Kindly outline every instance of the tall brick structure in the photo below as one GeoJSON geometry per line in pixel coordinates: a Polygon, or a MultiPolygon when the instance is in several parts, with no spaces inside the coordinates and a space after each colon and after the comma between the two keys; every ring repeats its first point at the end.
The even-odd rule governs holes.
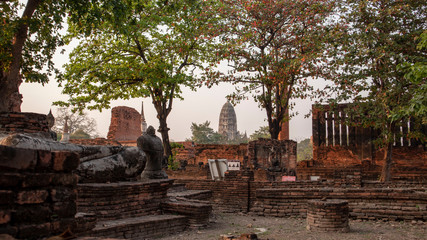
{"type": "Polygon", "coordinates": [[[111,121],[107,138],[112,140],[123,141],[135,141],[142,134],[141,127],[141,116],[139,112],[133,108],[123,106],[113,107],[111,117],[111,121]]]}
{"type": "Polygon", "coordinates": [[[227,137],[228,140],[235,140],[238,134],[237,127],[237,120],[234,108],[231,103],[227,101],[222,107],[219,119],[218,133],[227,137]]]}

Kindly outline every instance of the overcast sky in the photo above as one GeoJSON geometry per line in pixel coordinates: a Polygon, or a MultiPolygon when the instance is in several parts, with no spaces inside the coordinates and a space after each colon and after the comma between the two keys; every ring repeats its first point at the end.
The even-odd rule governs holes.
{"type": "MultiPolygon", "coordinates": [[[[183,141],[191,136],[191,131],[190,127],[192,122],[199,123],[210,121],[210,127],[217,131],[220,111],[223,105],[226,101],[226,96],[234,91],[234,86],[227,84],[221,84],[210,89],[204,87],[194,92],[188,89],[183,89],[184,100],[175,100],[173,104],[173,108],[168,118],[168,125],[170,129],[170,139],[176,141],[183,141]]],[[[67,100],[69,96],[61,94],[62,89],[58,87],[56,80],[52,77],[50,82],[44,86],[37,83],[22,83],[20,90],[23,95],[23,103],[20,109],[24,112],[31,112],[47,114],[51,108],[55,117],[56,115],[56,107],[52,105],[52,102],[60,100],[67,100]]],[[[249,96],[249,100],[246,100],[235,106],[235,110],[237,119],[237,129],[242,133],[247,132],[248,137],[261,126],[266,126],[267,124],[265,111],[259,108],[257,104],[249,96]]],[[[304,118],[304,115],[309,112],[312,103],[308,100],[295,100],[296,104],[294,111],[298,111],[299,115],[290,120],[290,138],[297,141],[302,140],[311,136],[311,118],[304,118]]],[[[148,125],[152,125],[157,129],[159,124],[157,119],[155,110],[150,98],[139,98],[128,100],[120,100],[112,102],[111,107],[120,106],[126,106],[134,108],[139,112],[141,111],[141,102],[144,101],[144,111],[146,120],[148,125]]],[[[97,123],[98,132],[101,137],[106,137],[111,119],[111,109],[106,109],[101,112],[95,111],[88,112],[89,117],[94,118],[97,123]]],[[[55,54],[54,61],[58,68],[62,69],[62,65],[68,62],[68,54],[73,46],[66,48],[66,54],[55,54]]]]}

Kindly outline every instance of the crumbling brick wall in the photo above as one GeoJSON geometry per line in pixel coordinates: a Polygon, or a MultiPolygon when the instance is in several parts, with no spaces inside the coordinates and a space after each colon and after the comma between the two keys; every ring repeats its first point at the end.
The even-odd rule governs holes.
{"type": "Polygon", "coordinates": [[[219,159],[240,160],[242,163],[247,154],[247,144],[234,145],[218,144],[196,144],[189,142],[182,142],[184,148],[173,150],[176,151],[176,155],[175,159],[178,161],[187,160],[188,164],[197,165],[201,162],[204,164],[208,164],[208,159],[219,159]]]}
{"type": "Polygon", "coordinates": [[[352,218],[371,220],[377,219],[398,220],[416,220],[427,221],[427,194],[424,190],[424,185],[407,185],[403,184],[384,185],[380,183],[368,183],[367,187],[363,187],[363,183],[360,179],[360,172],[354,172],[351,179],[348,174],[341,174],[342,178],[335,181],[312,181],[278,182],[254,181],[252,171],[235,171],[226,173],[224,181],[180,179],[175,182],[185,184],[187,189],[196,190],[212,190],[211,202],[217,210],[232,212],[253,212],[259,215],[280,217],[291,216],[297,216],[304,217],[307,209],[307,200],[327,198],[348,200],[352,218]]]}
{"type": "Polygon", "coordinates": [[[419,191],[415,189],[389,188],[313,188],[309,189],[301,187],[301,188],[265,188],[256,190],[256,201],[252,210],[255,213],[262,216],[268,216],[283,217],[296,216],[305,217],[307,212],[307,201],[311,199],[323,199],[321,198],[347,200],[349,203],[350,217],[354,219],[374,220],[378,219],[398,221],[403,220],[410,221],[414,220],[427,221],[427,193],[419,191]]]}
{"type": "Polygon", "coordinates": [[[49,132],[47,118],[46,120],[46,115],[34,113],[16,112],[8,112],[6,113],[0,113],[0,132],[9,132],[26,133],[49,132]]]}
{"type": "MultiPolygon", "coordinates": [[[[376,129],[359,127],[348,124],[348,121],[355,121],[356,117],[348,115],[345,110],[348,106],[347,104],[339,104],[337,109],[331,109],[329,105],[312,105],[313,151],[313,158],[316,166],[324,167],[341,168],[367,165],[382,166],[384,163],[384,152],[374,145],[374,141],[380,135],[376,129]]],[[[394,162],[394,170],[397,174],[400,171],[418,171],[420,174],[427,173],[427,157],[425,145],[416,139],[407,139],[408,134],[418,129],[426,133],[427,128],[412,118],[409,120],[398,122],[396,127],[393,131],[397,137],[394,138],[392,157],[394,162]]]]}
{"type": "Polygon", "coordinates": [[[70,139],[69,142],[74,144],[83,145],[101,145],[116,146],[120,146],[123,145],[119,142],[115,140],[111,139],[100,138],[96,138],[94,139],[70,139]]]}
{"type": "Polygon", "coordinates": [[[78,177],[73,172],[77,167],[79,163],[79,158],[77,154],[69,152],[52,152],[40,150],[19,149],[0,145],[0,234],[4,233],[20,239],[35,238],[61,233],[69,227],[73,230],[76,226],[76,221],[74,217],[77,211],[76,204],[77,193],[76,188],[78,177]]]}
{"type": "Polygon", "coordinates": [[[285,175],[295,175],[296,168],[297,164],[297,155],[296,149],[297,145],[296,141],[288,140],[260,139],[258,140],[249,142],[248,149],[248,166],[252,169],[265,168],[272,168],[275,170],[271,163],[274,159],[278,159],[278,165],[277,169],[281,169],[281,172],[285,175]]]}
{"type": "Polygon", "coordinates": [[[133,108],[123,106],[119,106],[113,108],[111,112],[111,120],[108,134],[106,138],[121,141],[135,141],[142,134],[141,125],[141,116],[139,112],[133,108]]]}
{"type": "Polygon", "coordinates": [[[155,214],[159,214],[161,201],[166,199],[167,190],[173,185],[173,179],[164,179],[166,180],[161,180],[146,182],[130,182],[108,183],[96,183],[78,184],[78,199],[77,204],[79,212],[86,212],[95,213],[99,221],[104,220],[112,220],[133,217],[137,217],[155,214]]]}
{"type": "Polygon", "coordinates": [[[182,183],[186,184],[186,188],[190,190],[211,190],[213,195],[211,203],[213,204],[214,208],[222,211],[229,212],[248,212],[249,190],[249,183],[253,178],[253,172],[237,171],[232,172],[226,172],[224,181],[204,180],[183,179],[179,179],[174,182],[178,183],[182,183]]]}

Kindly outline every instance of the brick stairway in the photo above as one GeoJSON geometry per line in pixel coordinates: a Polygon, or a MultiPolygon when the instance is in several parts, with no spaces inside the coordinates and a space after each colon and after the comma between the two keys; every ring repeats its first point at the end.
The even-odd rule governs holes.
{"type": "Polygon", "coordinates": [[[154,180],[147,182],[92,183],[90,184],[78,184],[78,191],[77,207],[79,212],[87,213],[91,216],[96,216],[96,223],[92,229],[78,234],[80,240],[89,239],[103,239],[107,238],[128,239],[143,239],[156,237],[173,234],[184,231],[188,228],[204,228],[209,222],[209,216],[212,210],[211,205],[206,201],[202,201],[209,199],[212,195],[211,191],[191,191],[186,189],[184,184],[173,184],[174,180],[168,179],[162,180],[154,180]]]}

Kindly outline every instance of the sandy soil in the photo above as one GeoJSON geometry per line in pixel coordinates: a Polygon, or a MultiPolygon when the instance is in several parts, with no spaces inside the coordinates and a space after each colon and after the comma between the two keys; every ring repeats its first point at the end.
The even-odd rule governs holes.
{"type": "Polygon", "coordinates": [[[198,230],[188,230],[172,236],[156,238],[162,240],[218,240],[223,235],[233,235],[237,237],[244,233],[256,233],[259,239],[280,240],[290,239],[295,240],[340,240],[344,239],[359,240],[427,240],[427,222],[392,222],[370,221],[357,221],[350,220],[350,232],[346,233],[325,233],[311,232],[306,229],[306,221],[302,218],[281,218],[263,217],[238,213],[239,214],[223,213],[213,213],[211,219],[211,223],[206,229],[198,230]]]}

